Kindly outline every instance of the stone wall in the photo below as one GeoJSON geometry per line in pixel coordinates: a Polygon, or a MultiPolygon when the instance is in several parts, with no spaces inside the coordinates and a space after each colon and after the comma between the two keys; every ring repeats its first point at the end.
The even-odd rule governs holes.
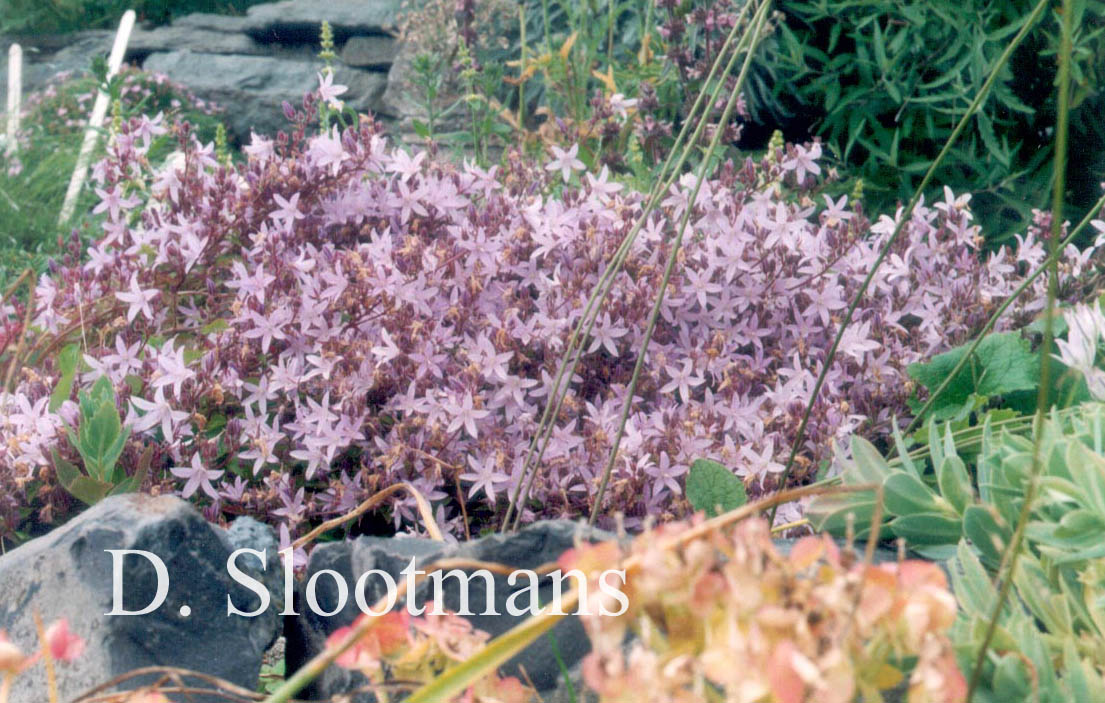
{"type": "MultiPolygon", "coordinates": [[[[125,59],[149,71],[160,72],[185,85],[202,98],[214,101],[224,108],[223,118],[232,138],[241,143],[249,142],[251,130],[271,134],[287,125],[279,106],[285,100],[299,106],[302,96],[317,86],[321,62],[318,58],[320,25],[324,19],[333,26],[338,55],[335,82],[350,88],[341,98],[359,112],[371,112],[386,123],[403,118],[404,84],[397,60],[401,47],[393,34],[399,11],[400,0],[329,0],[323,3],[306,0],[285,0],[279,2],[252,6],[244,17],[197,13],[179,18],[170,25],[154,28],[135,27],[125,59]]],[[[107,30],[95,30],[60,36],[0,37],[0,68],[6,76],[7,45],[17,39],[24,47],[24,93],[41,88],[54,73],[87,69],[95,55],[109,53],[115,33],[107,30]]],[[[0,106],[6,105],[6,78],[0,81],[0,106]]]]}

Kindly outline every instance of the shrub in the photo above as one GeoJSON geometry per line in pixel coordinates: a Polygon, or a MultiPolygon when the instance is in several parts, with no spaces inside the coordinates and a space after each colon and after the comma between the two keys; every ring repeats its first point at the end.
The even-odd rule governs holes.
{"type": "Polygon", "coordinates": [[[167,23],[174,17],[196,12],[214,12],[228,14],[243,14],[248,7],[263,0],[186,0],[175,2],[167,0],[52,0],[46,3],[33,0],[1,0],[0,5],[0,32],[7,34],[30,35],[49,33],[62,33],[89,29],[114,28],[125,11],[134,8],[140,20],[161,24],[167,23]]]}
{"type": "MultiPolygon", "coordinates": [[[[131,118],[94,174],[106,233],[83,257],[76,248],[37,282],[32,328],[23,331],[21,303],[7,305],[0,341],[5,360],[20,369],[0,423],[5,532],[17,531],[34,509],[44,521],[63,516],[71,503],[57,482],[49,451],[78,466],[81,458],[57,438],[58,425],[76,419],[72,399],[46,407],[59,376],[57,352],[78,343],[85,363],[69,397],[104,374],[111,378],[131,435],[119,461],[131,475],[145,451],[152,451],[150,491],[178,490],[205,505],[208,517],[246,512],[296,527],[313,518],[343,512],[384,485],[409,480],[437,505],[441,519],[452,532],[496,519],[516,478],[565,343],[605,265],[642,209],[642,196],[600,174],[583,174],[570,152],[543,166],[511,152],[500,169],[457,166],[388,146],[371,122],[307,136],[317,96],[307,96],[303,110],[284,109],[296,122],[293,134],[252,141],[248,163],[228,167],[197,143],[186,124],[172,127],[185,154],[182,164],[158,168],[144,158],[151,119],[131,118]]],[[[625,511],[629,522],[684,513],[681,479],[692,460],[709,455],[730,467],[756,495],[773,487],[818,368],[836,331],[836,320],[895,224],[888,215],[873,223],[842,199],[816,204],[807,197],[818,170],[816,144],[775,150],[761,160],[722,164],[693,203],[693,227],[664,306],[615,470],[608,509],[625,511]]],[[[976,256],[980,236],[965,201],[948,192],[944,201],[918,208],[857,314],[814,409],[796,480],[815,475],[831,439],[853,430],[880,435],[908,397],[905,365],[964,339],[1043,253],[1031,236],[1016,250],[976,256]]],[[[651,300],[657,292],[674,227],[688,205],[689,180],[674,185],[640,237],[602,310],[534,486],[527,516],[577,516],[588,504],[608,452],[651,300]]],[[[1029,295],[1008,324],[1028,320],[1039,304],[1029,295]]],[[[413,517],[411,502],[397,502],[392,515],[397,524],[413,517]]]]}
{"type": "MultiPolygon", "coordinates": [[[[1021,0],[1006,3],[941,1],[921,3],[820,0],[813,2],[791,2],[781,6],[786,18],[749,85],[749,108],[757,121],[770,124],[789,122],[788,137],[797,140],[816,133],[856,177],[863,178],[870,204],[879,209],[907,200],[959,120],[1012,33],[1018,30],[1034,4],[1021,0]]],[[[1006,241],[1031,222],[1033,208],[1044,207],[1050,187],[1055,100],[1057,24],[1050,13],[1016,52],[990,97],[939,169],[935,181],[974,195],[987,236],[997,242],[1006,241]]],[[[1105,179],[1105,136],[1099,119],[1105,100],[1100,88],[1105,57],[1104,2],[1076,3],[1072,114],[1071,125],[1071,176],[1067,194],[1071,212],[1081,216],[1100,195],[1100,182],[1105,179]]]]}

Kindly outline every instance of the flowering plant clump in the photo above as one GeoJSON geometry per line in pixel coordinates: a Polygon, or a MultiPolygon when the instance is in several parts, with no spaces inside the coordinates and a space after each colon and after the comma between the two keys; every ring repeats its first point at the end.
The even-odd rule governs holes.
{"type": "MultiPolygon", "coordinates": [[[[97,92],[96,78],[63,71],[53,76],[43,89],[29,94],[24,101],[21,122],[22,127],[16,138],[21,152],[33,148],[33,142],[45,138],[65,137],[77,134],[86,127],[97,92]]],[[[207,117],[212,118],[220,112],[218,106],[195,96],[184,86],[170,80],[166,75],[146,72],[128,65],[122,67],[114,79],[117,83],[119,106],[126,114],[155,114],[161,111],[167,119],[184,116],[193,121],[207,117]]],[[[17,176],[24,167],[17,153],[7,154],[6,171],[11,178],[17,176]]]]}
{"type": "MultiPolygon", "coordinates": [[[[405,608],[380,615],[362,614],[352,625],[335,630],[327,639],[327,648],[336,647],[367,618],[377,620],[371,629],[337,658],[336,663],[343,668],[359,671],[373,684],[399,682],[412,687],[432,681],[451,665],[466,661],[483,648],[489,639],[488,633],[474,629],[469,621],[453,613],[429,613],[420,617],[412,617],[405,608]]],[[[515,677],[504,677],[491,672],[454,699],[466,703],[526,703],[533,700],[533,691],[515,677]]]]}
{"type": "MultiPolygon", "coordinates": [[[[32,508],[47,522],[66,513],[71,499],[58,485],[52,453],[79,466],[81,459],[59,430],[78,416],[73,398],[103,375],[111,380],[129,435],[118,462],[130,474],[148,452],[149,491],[175,491],[202,504],[209,518],[246,513],[268,518],[291,536],[309,519],[342,513],[381,488],[405,480],[433,502],[448,531],[498,518],[514,489],[568,338],[613,253],[642,212],[644,197],[601,173],[584,173],[569,149],[546,167],[509,152],[501,167],[457,166],[389,145],[372,122],[308,134],[318,97],[308,95],[301,110],[285,105],[294,133],[252,139],[244,165],[223,164],[182,125],[172,126],[184,158],[161,168],[147,158],[148,138],[166,128],[145,116],[127,121],[94,174],[104,235],[83,253],[77,243],[38,281],[27,330],[23,303],[11,300],[0,312],[0,355],[19,369],[0,401],[0,535],[15,532],[32,508]],[[82,362],[71,386],[51,400],[59,381],[58,353],[77,344],[82,362]]],[[[673,185],[647,222],[602,307],[532,487],[525,517],[576,515],[588,508],[609,453],[651,303],[657,294],[676,224],[690,206],[691,226],[655,332],[615,467],[607,509],[624,511],[631,526],[646,517],[684,514],[681,480],[692,460],[709,455],[732,468],[754,495],[773,487],[841,315],[896,223],[887,215],[873,223],[844,199],[814,202],[806,194],[818,175],[817,146],[791,145],[756,160],[723,164],[689,204],[690,176],[673,185]]],[[[965,198],[948,193],[943,202],[918,207],[857,311],[813,411],[795,480],[810,479],[835,438],[855,430],[877,435],[907,406],[906,365],[963,340],[1045,255],[1032,232],[1014,249],[983,255],[965,198]]],[[[1069,251],[1065,279],[1079,275],[1092,254],[1069,251]]],[[[1042,303],[1029,294],[1008,319],[1024,322],[1042,303]]],[[[414,524],[413,501],[393,503],[394,522],[414,524]]]]}
{"type": "MultiPolygon", "coordinates": [[[[747,520],[728,530],[710,530],[673,548],[674,539],[701,526],[696,522],[666,524],[635,538],[626,556],[638,565],[627,570],[624,591],[629,607],[618,617],[600,616],[592,606],[581,614],[594,650],[583,661],[584,682],[606,703],[661,703],[704,700],[787,703],[881,700],[879,692],[900,685],[907,673],[910,703],[951,703],[965,700],[967,687],[947,634],[956,618],[956,604],[940,566],[919,560],[869,565],[825,536],[801,538],[785,557],[777,551],[765,520],[747,520]],[[624,637],[631,628],[638,637],[627,648],[624,637]]],[[[561,559],[561,568],[578,568],[595,573],[609,567],[612,550],[617,559],[618,545],[610,543],[573,550],[561,559]]]]}

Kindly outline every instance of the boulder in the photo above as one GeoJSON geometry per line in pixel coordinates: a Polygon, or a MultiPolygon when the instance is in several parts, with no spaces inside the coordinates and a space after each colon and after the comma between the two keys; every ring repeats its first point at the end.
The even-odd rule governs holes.
{"type": "Polygon", "coordinates": [[[392,65],[399,49],[399,42],[391,37],[374,35],[372,36],[356,36],[349,39],[343,47],[340,56],[342,62],[348,66],[378,70],[385,70],[392,65]]]}
{"type": "MultiPolygon", "coordinates": [[[[251,130],[266,134],[272,134],[289,126],[280,108],[283,100],[299,107],[305,94],[317,89],[321,63],[316,60],[284,60],[270,56],[253,56],[206,54],[184,50],[152,53],[142,66],[146,70],[164,73],[174,80],[186,84],[198,97],[214,101],[225,110],[222,116],[232,137],[241,143],[249,143],[251,130]]],[[[381,74],[346,68],[338,65],[335,72],[335,83],[346,85],[349,91],[341,97],[351,107],[360,112],[377,112],[380,108],[382,95],[386,87],[386,77],[381,74]]]]}
{"type": "MultiPolygon", "coordinates": [[[[274,550],[275,540],[249,524],[229,534],[205,521],[189,504],[175,497],[129,494],[107,498],[63,526],[0,557],[0,628],[27,653],[38,648],[33,613],[38,613],[46,623],[66,617],[71,631],[85,640],[88,647],[78,660],[58,667],[59,698],[69,701],[93,686],[143,666],[172,666],[214,675],[249,689],[257,685],[262,655],[277,636],[280,620],[276,603],[258,617],[227,616],[227,595],[245,612],[257,607],[257,595],[231,578],[226,565],[235,543],[274,550]],[[146,615],[112,615],[115,578],[112,549],[151,552],[163,562],[168,578],[166,597],[159,607],[146,615]]],[[[153,603],[158,585],[154,564],[138,554],[122,557],[120,587],[123,609],[138,612],[153,603]]],[[[40,666],[15,680],[11,701],[43,701],[48,698],[40,666]]],[[[153,677],[137,677],[124,684],[125,689],[152,683],[153,677]]],[[[247,556],[237,562],[244,568],[257,561],[247,556]]]]}
{"type": "Polygon", "coordinates": [[[318,43],[321,21],[328,21],[332,26],[336,43],[342,43],[352,36],[387,34],[395,27],[400,13],[400,0],[329,0],[325,2],[314,2],[310,0],[284,0],[280,2],[251,6],[241,30],[261,42],[318,43]]]}
{"type": "MultiPolygon", "coordinates": [[[[386,572],[398,583],[404,579],[401,573],[413,559],[418,570],[441,558],[464,558],[505,564],[518,569],[534,569],[557,558],[575,544],[576,537],[594,542],[614,538],[610,533],[589,529],[569,521],[549,521],[532,525],[513,535],[492,535],[468,543],[448,545],[419,538],[391,538],[361,537],[351,541],[319,545],[312,553],[305,578],[298,584],[295,600],[298,616],[287,618],[285,633],[287,638],[286,665],[290,674],[324,649],[325,639],[336,629],[351,624],[360,613],[351,593],[359,576],[374,568],[386,572]],[[311,577],[325,570],[336,572],[346,583],[350,593],[344,608],[332,616],[320,615],[307,606],[305,588],[311,577]]],[[[570,615],[551,631],[552,638],[542,637],[502,668],[505,674],[517,674],[521,666],[541,692],[556,690],[561,674],[556,652],[569,668],[589,652],[589,641],[578,618],[570,615]]],[[[496,637],[526,619],[506,612],[506,600],[527,581],[511,587],[504,576],[495,576],[494,601],[488,597],[483,578],[469,579],[469,608],[474,614],[465,617],[476,627],[496,637]],[[493,602],[499,615],[482,615],[487,604],[493,602]]],[[[366,683],[360,675],[332,666],[299,696],[309,699],[330,698],[366,683]]],[[[336,611],[338,604],[338,587],[332,575],[318,577],[314,594],[320,612],[336,611]]],[[[443,578],[443,606],[450,611],[459,611],[462,605],[457,577],[443,578]]],[[[365,601],[371,604],[384,594],[383,578],[369,578],[366,582],[365,601]]],[[[416,590],[415,605],[433,604],[432,583],[427,580],[416,590]]],[[[541,580],[541,603],[550,602],[554,591],[551,578],[541,580]]]]}
{"type": "Polygon", "coordinates": [[[240,32],[231,32],[214,29],[201,29],[182,22],[177,22],[171,25],[159,27],[149,30],[135,28],[127,47],[126,56],[127,61],[140,63],[152,53],[188,49],[198,53],[255,55],[256,56],[269,55],[273,53],[273,47],[261,43],[240,32]]]}

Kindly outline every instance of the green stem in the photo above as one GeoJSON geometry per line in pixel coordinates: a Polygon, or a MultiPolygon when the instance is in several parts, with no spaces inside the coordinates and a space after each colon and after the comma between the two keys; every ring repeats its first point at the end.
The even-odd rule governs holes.
{"type": "MultiPolygon", "coordinates": [[[[914,210],[939,166],[949,153],[968,123],[988,96],[1001,71],[1008,62],[1016,48],[1023,40],[1048,5],[1048,0],[1040,0],[1026,22],[998,59],[985,82],[970,104],[934,161],[930,165],[908,204],[899,217],[897,225],[883,247],[845,313],[838,332],[826,356],[799,425],[778,490],[785,489],[804,438],[812,410],[834,360],[837,350],[857,308],[875,275],[912,216],[914,210]]],[[[778,505],[772,508],[769,523],[773,524],[778,505]]]]}
{"type": "Polygon", "coordinates": [[[695,184],[690,195],[666,264],[660,287],[653,305],[626,395],[618,428],[592,509],[588,523],[593,525],[602,506],[604,494],[609,481],[632,406],[632,401],[644,363],[650,341],[660,315],[665,292],[675,267],[683,238],[701,188],[712,165],[714,156],[736,104],[748,72],[754,52],[762,38],[762,32],[771,2],[764,2],[759,9],[751,30],[751,42],[735,86],[732,90],[724,111],[712,137],[707,151],[700,165],[695,184]]]}
{"type": "Polygon", "coordinates": [[[1081,221],[1058,246],[1054,252],[1049,253],[1043,262],[1008,296],[991,316],[953,369],[930,394],[928,399],[922,406],[904,432],[906,436],[920,425],[925,415],[944,391],[972,358],[987,333],[991,331],[1003,314],[1036,279],[1047,270],[1051,264],[1056,262],[1063,251],[1082,232],[1092,219],[1105,208],[1105,196],[1101,197],[1090,209],[1081,221]]]}
{"type": "MultiPolygon", "coordinates": [[[[600,279],[586,305],[583,315],[570,336],[537,430],[528,450],[519,481],[512,496],[501,528],[504,532],[511,527],[511,516],[516,515],[514,527],[520,522],[521,514],[520,504],[525,501],[530,487],[523,488],[529,478],[530,485],[542,458],[557,417],[568,390],[566,385],[561,395],[563,377],[571,378],[582,356],[581,340],[589,336],[598,314],[598,309],[620,271],[637,236],[659,202],[661,197],[675,181],[698,141],[707,123],[708,115],[706,112],[688,140],[696,115],[707,106],[715,104],[725,82],[719,80],[708,98],[705,90],[699,93],[667,157],[657,173],[657,180],[640,215],[619,246],[606,271],[600,279]]],[[[731,46],[751,5],[746,3],[725,42],[726,49],[731,46]]],[[[724,72],[729,73],[748,37],[743,34],[724,72]]],[[[705,84],[710,83],[721,68],[719,60],[711,68],[705,84]]]]}
{"type": "Polygon", "coordinates": [[[996,576],[1000,581],[1000,589],[982,642],[977,653],[965,703],[970,703],[981,681],[982,669],[1002,612],[1008,600],[1019,560],[1025,531],[1037,490],[1042,463],[1041,450],[1050,382],[1050,358],[1053,341],[1058,275],[1058,243],[1062,231],[1068,133],[1069,123],[1071,45],[1073,6],[1072,0],[1063,0],[1061,43],[1059,52],[1058,103],[1054,162],[1051,233],[1049,239],[1048,289],[1043,341],[1040,348],[1041,368],[1036,414],[1036,431],[1033,443],[1033,456],[1030,475],[1011,545],[1003,554],[1002,564],[996,576]]]}

